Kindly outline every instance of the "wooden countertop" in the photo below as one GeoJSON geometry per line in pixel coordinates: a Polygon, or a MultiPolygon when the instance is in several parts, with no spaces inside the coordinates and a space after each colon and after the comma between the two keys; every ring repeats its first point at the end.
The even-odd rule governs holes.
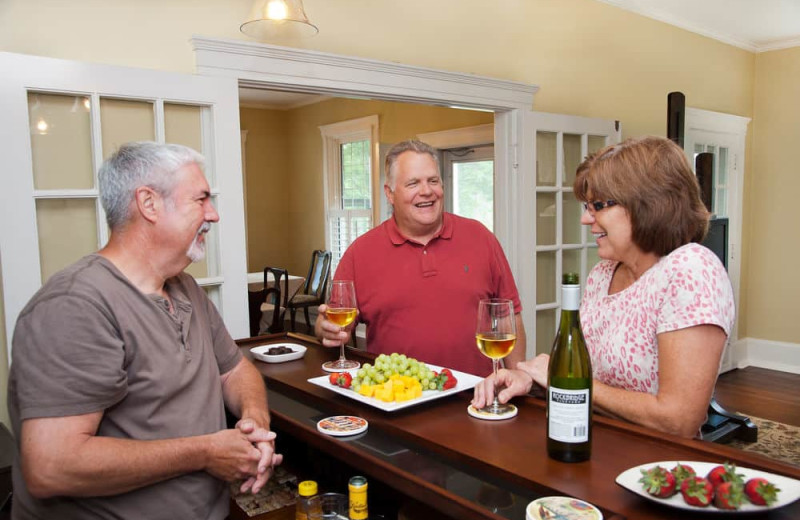
{"type": "MultiPolygon", "coordinates": [[[[497,519],[505,517],[462,494],[455,493],[437,479],[394,463],[391,458],[374,456],[354,443],[349,443],[317,433],[314,421],[301,419],[289,412],[289,403],[299,403],[332,414],[360,415],[369,421],[370,431],[421,452],[431,454],[437,464],[458,469],[498,486],[512,488],[523,496],[569,495],[587,501],[602,509],[607,519],[668,519],[680,516],[680,511],[639,497],[615,483],[616,476],[630,467],[666,460],[717,462],[730,461],[739,466],[763,470],[800,479],[800,469],[754,454],[717,444],[678,438],[612,419],[594,416],[592,458],[588,462],[569,464],[550,459],[546,452],[545,402],[532,397],[515,398],[520,413],[513,420],[485,421],[472,418],[466,412],[472,393],[465,392],[394,412],[385,412],[307,382],[311,378],[325,374],[320,367],[323,362],[337,357],[339,349],[326,349],[303,335],[283,334],[245,339],[238,342],[247,356],[252,359],[248,348],[261,344],[279,341],[294,341],[309,347],[304,359],[278,364],[254,362],[267,381],[275,424],[311,445],[373,474],[383,475],[399,491],[423,501],[455,518],[497,519]]],[[[799,501],[783,508],[746,517],[800,518],[799,501]]],[[[348,356],[368,362],[374,356],[348,348],[348,356]]]]}

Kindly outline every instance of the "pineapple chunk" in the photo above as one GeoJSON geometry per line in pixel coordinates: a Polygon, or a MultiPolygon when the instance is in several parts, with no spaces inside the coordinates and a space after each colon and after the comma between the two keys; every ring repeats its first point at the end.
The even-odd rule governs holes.
{"type": "Polygon", "coordinates": [[[388,388],[383,387],[376,390],[374,394],[375,398],[385,402],[390,402],[394,400],[394,396],[392,390],[388,388]]]}

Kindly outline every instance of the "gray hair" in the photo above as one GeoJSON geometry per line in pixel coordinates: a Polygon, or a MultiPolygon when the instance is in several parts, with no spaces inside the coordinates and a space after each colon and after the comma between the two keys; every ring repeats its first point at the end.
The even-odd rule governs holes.
{"type": "Polygon", "coordinates": [[[438,151],[434,148],[426,143],[415,139],[411,139],[397,143],[388,151],[385,160],[386,183],[393,192],[395,188],[395,176],[394,167],[399,156],[404,152],[411,151],[421,154],[427,154],[431,156],[435,163],[438,172],[440,169],[439,164],[438,151]]]}
{"type": "Polygon", "coordinates": [[[188,164],[195,163],[202,169],[205,157],[191,148],[175,144],[164,144],[143,141],[123,144],[114,154],[104,161],[98,173],[100,198],[106,217],[109,228],[113,230],[123,226],[130,218],[131,205],[136,189],[142,186],[149,186],[165,198],[171,196],[175,183],[175,172],[188,164]]]}

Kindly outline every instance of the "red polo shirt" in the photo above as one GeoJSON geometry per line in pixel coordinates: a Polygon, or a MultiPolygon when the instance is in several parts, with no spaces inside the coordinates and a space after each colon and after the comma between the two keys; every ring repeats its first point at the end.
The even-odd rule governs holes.
{"type": "Polygon", "coordinates": [[[376,353],[402,353],[425,362],[481,376],[491,374],[491,361],[478,351],[475,338],[478,301],[483,298],[507,298],[513,300],[517,314],[521,309],[519,295],[506,258],[496,237],[478,221],[444,213],[442,230],[425,246],[402,236],[393,217],[360,237],[348,248],[339,264],[334,279],[354,279],[359,309],[359,320],[367,325],[367,350],[376,353]]]}

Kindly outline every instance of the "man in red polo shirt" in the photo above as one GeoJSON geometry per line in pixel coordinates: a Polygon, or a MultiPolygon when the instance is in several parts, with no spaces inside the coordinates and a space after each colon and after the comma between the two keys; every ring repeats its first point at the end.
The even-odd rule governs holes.
{"type": "MultiPolygon", "coordinates": [[[[388,153],[386,159],[387,179],[384,188],[394,216],[360,237],[348,248],[338,266],[334,279],[354,279],[359,309],[359,320],[367,325],[367,350],[376,353],[402,353],[425,362],[481,376],[491,374],[491,361],[477,350],[475,335],[478,301],[484,298],[506,298],[514,301],[516,316],[517,346],[505,361],[506,366],[516,366],[516,362],[524,360],[526,344],[519,295],[506,258],[496,237],[478,221],[443,212],[443,189],[436,150],[421,141],[411,140],[398,143],[388,153]]],[[[334,347],[349,339],[350,332],[325,319],[325,305],[319,307],[315,330],[325,346],[334,347]]]]}

